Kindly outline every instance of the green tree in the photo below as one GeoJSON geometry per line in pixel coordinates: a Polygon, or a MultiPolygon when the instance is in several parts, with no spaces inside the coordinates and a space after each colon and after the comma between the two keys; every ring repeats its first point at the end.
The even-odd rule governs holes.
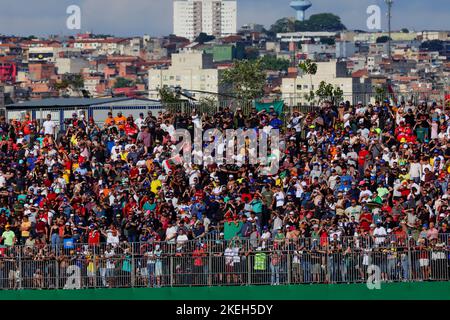
{"type": "Polygon", "coordinates": [[[322,31],[335,32],[339,31],[346,30],[346,26],[342,23],[340,17],[336,15],[329,13],[321,13],[319,14],[311,15],[309,19],[304,21],[295,21],[294,26],[294,31],[322,31]]]}
{"type": "Polygon", "coordinates": [[[324,82],[326,81],[321,81],[321,82],[318,89],[317,89],[315,93],[318,98],[319,98],[319,102],[322,102],[326,100],[330,100],[332,104],[336,104],[343,100],[343,92],[339,87],[335,87],[331,84],[324,82]]]}
{"type": "Polygon", "coordinates": [[[312,75],[315,75],[317,72],[317,64],[311,61],[313,60],[309,59],[306,59],[305,61],[301,61],[298,66],[302,72],[309,75],[310,79],[310,88],[312,88],[312,75]]]}
{"type": "MultiPolygon", "coordinates": [[[[309,59],[306,59],[308,60],[302,61],[300,62],[298,66],[302,72],[309,75],[310,81],[310,88],[312,89],[312,79],[312,75],[315,75],[317,72],[317,64],[311,61],[313,60],[309,59]]],[[[313,90],[312,90],[311,90],[309,94],[305,94],[305,98],[308,102],[312,103],[313,102],[315,98],[315,94],[313,90]]]]}
{"type": "Polygon", "coordinates": [[[64,81],[65,79],[68,83],[69,87],[70,87],[75,90],[79,90],[83,88],[84,88],[84,79],[82,75],[80,74],[69,74],[65,76],[64,81]]]}
{"type": "Polygon", "coordinates": [[[84,80],[82,75],[78,74],[64,74],[62,78],[61,82],[55,84],[55,89],[59,91],[61,95],[67,96],[69,95],[67,91],[69,88],[78,93],[83,89],[84,89],[84,80]]]}
{"type": "Polygon", "coordinates": [[[304,21],[294,20],[287,18],[283,18],[278,20],[271,26],[270,31],[272,34],[277,33],[293,32],[304,31],[324,31],[335,32],[339,31],[346,30],[346,26],[342,23],[340,17],[336,15],[329,13],[321,13],[319,14],[311,15],[310,18],[304,21]]]}
{"type": "Polygon", "coordinates": [[[313,104],[315,98],[315,94],[313,90],[310,90],[310,92],[305,94],[304,93],[304,98],[311,104],[313,104]]]}
{"type": "Polygon", "coordinates": [[[236,97],[241,100],[248,101],[262,97],[264,93],[264,88],[266,81],[266,74],[263,69],[261,58],[253,61],[249,60],[235,60],[232,67],[224,71],[221,81],[222,84],[226,84],[232,86],[234,92],[236,97]]]}
{"type": "Polygon", "coordinates": [[[173,103],[180,102],[181,100],[179,94],[169,89],[168,87],[164,86],[164,87],[158,90],[161,102],[166,103],[173,103]]]}
{"type": "Polygon", "coordinates": [[[378,101],[383,101],[388,98],[387,91],[386,87],[381,85],[374,87],[375,91],[375,100],[378,101]]]}
{"type": "Polygon", "coordinates": [[[276,56],[266,55],[265,56],[261,58],[262,66],[264,70],[269,70],[286,71],[288,70],[290,63],[288,60],[284,59],[277,58],[276,56]]]}
{"type": "Polygon", "coordinates": [[[403,33],[409,33],[409,30],[406,28],[402,28],[401,31],[403,33]]]}
{"type": "Polygon", "coordinates": [[[118,77],[115,82],[114,87],[114,88],[118,88],[133,87],[135,83],[132,80],[121,77],[118,77]]]}
{"type": "Polygon", "coordinates": [[[196,107],[201,114],[203,113],[214,114],[217,110],[217,106],[218,104],[217,99],[216,99],[212,97],[204,97],[200,98],[196,107]]]}
{"type": "Polygon", "coordinates": [[[389,36],[380,36],[382,37],[378,37],[376,40],[376,43],[385,43],[389,41],[389,40],[393,41],[392,40],[389,36]]]}
{"type": "Polygon", "coordinates": [[[294,32],[295,30],[295,22],[291,19],[287,18],[283,18],[278,20],[271,26],[270,31],[273,34],[279,33],[294,32]]]}
{"type": "Polygon", "coordinates": [[[66,90],[69,86],[69,84],[67,80],[62,80],[62,81],[55,84],[55,89],[59,91],[62,90],[66,90]]]}

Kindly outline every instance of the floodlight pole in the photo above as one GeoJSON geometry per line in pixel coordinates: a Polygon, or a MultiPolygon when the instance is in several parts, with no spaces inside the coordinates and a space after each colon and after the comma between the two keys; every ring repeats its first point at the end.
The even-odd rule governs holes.
{"type": "Polygon", "coordinates": [[[388,5],[388,38],[389,36],[388,43],[388,53],[390,61],[392,59],[391,46],[391,20],[392,16],[391,12],[393,3],[393,0],[385,0],[387,5],[388,5]]]}

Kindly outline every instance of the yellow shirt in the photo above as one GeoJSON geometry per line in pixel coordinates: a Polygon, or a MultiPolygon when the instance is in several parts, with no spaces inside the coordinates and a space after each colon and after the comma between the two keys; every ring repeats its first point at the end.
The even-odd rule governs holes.
{"type": "Polygon", "coordinates": [[[66,170],[63,175],[63,177],[67,185],[69,182],[69,178],[70,172],[69,172],[66,170]]]}
{"type": "Polygon", "coordinates": [[[27,230],[22,230],[21,233],[22,237],[29,237],[30,233],[29,231],[31,227],[31,223],[30,221],[26,222],[24,222],[26,221],[22,222],[21,227],[26,229],[27,230]]]}
{"type": "Polygon", "coordinates": [[[151,182],[151,191],[156,194],[157,194],[158,190],[157,188],[162,186],[162,182],[159,180],[156,179],[151,182]]]}
{"type": "Polygon", "coordinates": [[[76,135],[72,135],[71,140],[70,138],[70,142],[74,145],[77,145],[77,142],[76,135]]]}
{"type": "Polygon", "coordinates": [[[127,160],[128,152],[123,152],[120,154],[121,160],[126,161],[127,160]]]}
{"type": "Polygon", "coordinates": [[[75,171],[79,166],[79,164],[74,162],[72,165],[72,171],[75,171]]]}

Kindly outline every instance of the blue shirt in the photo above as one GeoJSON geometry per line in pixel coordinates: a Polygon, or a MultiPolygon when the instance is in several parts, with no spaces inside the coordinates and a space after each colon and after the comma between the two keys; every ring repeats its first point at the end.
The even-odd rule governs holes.
{"type": "Polygon", "coordinates": [[[37,159],[37,158],[33,156],[34,157],[29,157],[27,158],[28,170],[31,171],[35,168],[35,163],[37,159]]]}
{"type": "Polygon", "coordinates": [[[282,126],[283,122],[280,119],[276,118],[274,119],[272,119],[269,123],[270,127],[271,125],[274,129],[278,129],[282,126]]]}

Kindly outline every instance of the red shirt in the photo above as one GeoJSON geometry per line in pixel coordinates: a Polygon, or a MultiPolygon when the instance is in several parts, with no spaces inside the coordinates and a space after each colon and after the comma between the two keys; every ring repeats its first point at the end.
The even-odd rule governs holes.
{"type": "Polygon", "coordinates": [[[241,201],[245,201],[245,199],[248,199],[250,203],[251,200],[252,202],[252,198],[251,194],[247,193],[243,193],[241,196],[241,201]]]}
{"type": "Polygon", "coordinates": [[[204,195],[204,191],[205,190],[201,189],[196,191],[194,196],[198,199],[201,200],[203,200],[205,193],[204,195]]]}
{"type": "Polygon", "coordinates": [[[366,157],[369,153],[369,151],[365,149],[361,150],[360,150],[358,154],[358,164],[361,166],[363,166],[366,160],[366,157]]]}
{"type": "Polygon", "coordinates": [[[47,199],[50,202],[55,201],[55,200],[57,196],[58,195],[54,192],[50,192],[49,194],[48,192],[47,199]]]}
{"type": "Polygon", "coordinates": [[[125,217],[127,217],[132,213],[132,209],[135,205],[136,207],[136,202],[133,201],[128,203],[124,206],[123,211],[123,213],[125,217]]]}
{"type": "Polygon", "coordinates": [[[137,167],[133,167],[132,169],[131,167],[130,174],[130,178],[133,179],[137,177],[139,173],[139,169],[137,167]]]}
{"type": "Polygon", "coordinates": [[[203,249],[202,248],[200,249],[195,249],[192,255],[195,259],[194,260],[194,265],[197,266],[202,266],[203,264],[202,258],[205,254],[203,249]]]}
{"type": "Polygon", "coordinates": [[[36,231],[39,233],[44,233],[45,231],[46,223],[45,223],[42,221],[38,221],[36,225],[36,231]]]}
{"type": "Polygon", "coordinates": [[[92,230],[89,232],[88,243],[89,244],[99,244],[100,242],[100,232],[96,230],[92,230]]]}
{"type": "Polygon", "coordinates": [[[362,213],[359,219],[361,228],[365,230],[365,231],[369,231],[370,229],[370,225],[372,222],[372,215],[369,213],[362,213]],[[368,221],[360,221],[364,218],[368,219],[368,221]]]}
{"type": "Polygon", "coordinates": [[[137,134],[138,132],[137,127],[134,125],[130,125],[128,122],[125,126],[124,130],[126,134],[130,136],[131,135],[137,134]]]}
{"type": "Polygon", "coordinates": [[[22,128],[24,135],[28,135],[33,132],[32,131],[30,127],[30,126],[34,123],[30,120],[23,122],[23,130],[22,128]]]}

